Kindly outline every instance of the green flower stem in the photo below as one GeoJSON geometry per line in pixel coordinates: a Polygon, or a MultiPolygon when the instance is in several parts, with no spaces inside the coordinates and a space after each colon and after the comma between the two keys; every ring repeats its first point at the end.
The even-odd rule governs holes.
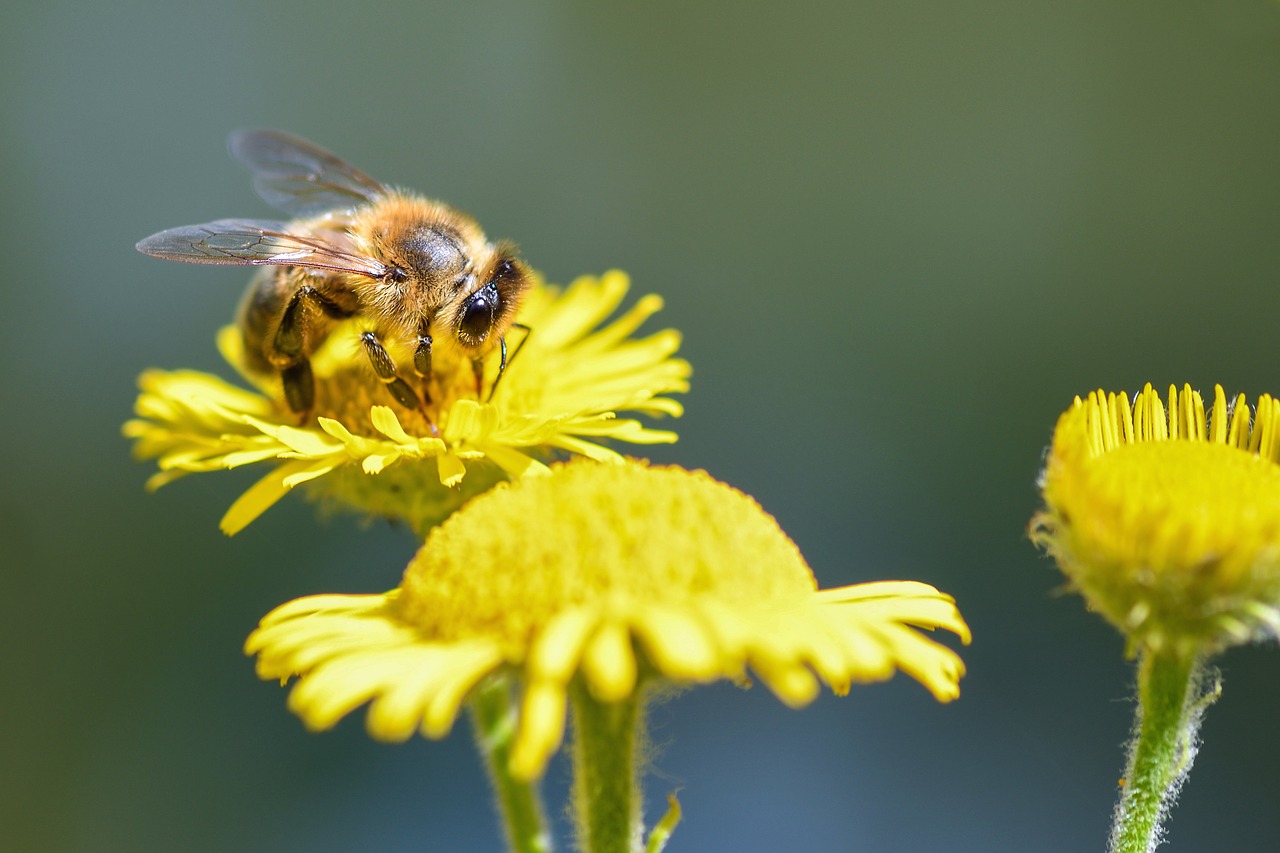
{"type": "Polygon", "coordinates": [[[509,772],[510,759],[516,727],[517,717],[508,678],[501,676],[490,679],[475,690],[469,702],[477,742],[497,798],[499,811],[504,821],[509,849],[515,853],[549,853],[554,848],[536,783],[518,781],[509,772]]]}
{"type": "Polygon", "coordinates": [[[1161,839],[1161,825],[1189,772],[1197,746],[1197,733],[1204,711],[1218,696],[1217,680],[1208,691],[1203,688],[1205,668],[1198,658],[1144,651],[1139,662],[1138,678],[1139,702],[1135,727],[1136,741],[1131,744],[1122,797],[1116,809],[1109,849],[1113,853],[1148,853],[1155,850],[1161,839]]]}
{"type": "Polygon", "coordinates": [[[574,716],[574,778],[573,797],[579,845],[583,853],[631,853],[642,849],[641,798],[636,772],[636,750],[642,737],[643,713],[638,690],[620,702],[604,703],[595,700],[581,684],[575,684],[571,692],[574,716]]]}

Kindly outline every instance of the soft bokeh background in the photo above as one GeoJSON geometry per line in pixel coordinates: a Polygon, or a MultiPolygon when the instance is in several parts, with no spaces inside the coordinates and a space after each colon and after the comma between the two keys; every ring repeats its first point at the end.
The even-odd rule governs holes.
{"type": "MultiPolygon", "coordinates": [[[[161,228],[219,217],[270,215],[223,149],[226,132],[242,126],[279,126],[319,141],[383,180],[422,189],[474,213],[492,235],[511,236],[553,281],[619,266],[668,303],[660,319],[683,330],[696,374],[678,446],[653,449],[653,458],[703,468],[757,496],[798,542],[825,586],[890,577],[922,578],[956,595],[976,634],[960,701],[941,707],[905,677],[791,712],[762,689],[700,688],[654,711],[657,767],[647,786],[652,804],[677,789],[687,812],[670,850],[1075,851],[1102,849],[1131,714],[1131,675],[1117,634],[1059,589],[1059,575],[1025,540],[1042,451],[1058,413],[1078,392],[1187,381],[1207,391],[1280,392],[1276,347],[1280,257],[1280,7],[1260,0],[1183,0],[648,4],[172,3],[11,3],[0,39],[3,487],[0,491],[0,847],[28,851],[193,851],[496,850],[500,842],[465,724],[445,743],[373,744],[356,716],[328,735],[310,736],[284,709],[285,691],[257,681],[239,645],[260,616],[282,601],[314,591],[379,591],[394,584],[414,545],[404,532],[338,518],[322,524],[296,495],[229,541],[215,522],[252,474],[200,475],[148,496],[118,427],[130,414],[136,373],[151,366],[221,369],[211,337],[239,299],[244,271],[165,264],[133,253],[134,241],[161,228]]],[[[1225,695],[1207,717],[1204,749],[1172,822],[1170,852],[1273,847],[1280,799],[1280,654],[1268,647],[1225,655],[1225,695]]],[[[569,774],[558,762],[547,782],[558,803],[569,774]]]]}

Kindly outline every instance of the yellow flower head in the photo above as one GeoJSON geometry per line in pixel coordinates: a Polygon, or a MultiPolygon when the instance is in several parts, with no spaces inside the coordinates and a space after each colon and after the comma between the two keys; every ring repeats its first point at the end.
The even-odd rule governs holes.
{"type": "Polygon", "coordinates": [[[1280,402],[1266,395],[1259,399],[1254,420],[1243,394],[1229,404],[1221,387],[1215,387],[1213,409],[1207,412],[1199,394],[1186,385],[1180,393],[1172,386],[1165,401],[1148,385],[1130,404],[1127,396],[1095,392],[1075,403],[1058,421],[1041,483],[1046,509],[1032,520],[1032,538],[1050,553],[1090,604],[1129,637],[1132,645],[1189,656],[1279,633],[1280,626],[1280,402]]]}
{"type": "MultiPolygon", "coordinates": [[[[548,472],[540,458],[557,449],[615,463],[622,458],[598,442],[604,438],[643,444],[675,441],[675,433],[650,429],[635,420],[615,418],[616,411],[679,416],[681,405],[663,394],[688,391],[689,364],[673,357],[680,335],[669,329],[638,340],[629,336],[662,305],[658,296],[648,296],[603,328],[629,288],[625,274],[614,271],[602,277],[577,279],[564,293],[540,283],[526,296],[518,319],[532,330],[489,400],[476,400],[473,366],[441,347],[436,370],[438,387],[426,414],[398,405],[377,380],[359,346],[360,320],[338,328],[312,357],[317,390],[314,416],[302,425],[284,402],[278,378],[249,370],[237,329],[224,328],[218,342],[225,359],[257,388],[249,392],[210,375],[188,371],[143,373],[136,414],[124,429],[140,458],[157,458],[160,470],[147,484],[153,489],[186,474],[269,461],[273,469],[238,499],[221,521],[224,532],[236,533],[297,484],[309,483],[320,498],[378,514],[404,518],[424,532],[473,494],[506,477],[548,472]]],[[[496,379],[499,355],[495,351],[486,364],[489,385],[496,379]]]]}
{"type": "Polygon", "coordinates": [[[686,685],[724,678],[745,682],[749,669],[788,705],[800,706],[815,698],[821,680],[843,695],[853,682],[883,681],[902,668],[944,702],[956,698],[964,666],[957,655],[914,629],[946,628],[968,642],[969,632],[951,598],[920,582],[881,582],[821,591],[795,545],[752,499],[700,472],[580,460],[555,468],[551,476],[505,483],[471,501],[431,533],[396,590],[385,595],[308,597],[286,604],[268,615],[246,643],[264,680],[301,675],[289,705],[312,728],[322,730],[370,699],[369,732],[380,739],[403,740],[420,730],[426,737],[444,737],[472,687],[493,672],[515,673],[524,688],[511,771],[524,780],[537,777],[562,740],[568,685],[577,678],[598,702],[619,702],[653,679],[686,685]]]}

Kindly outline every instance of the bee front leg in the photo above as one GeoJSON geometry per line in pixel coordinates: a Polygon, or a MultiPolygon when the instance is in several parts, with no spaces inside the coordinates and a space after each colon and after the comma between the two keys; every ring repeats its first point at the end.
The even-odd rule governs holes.
{"type": "Polygon", "coordinates": [[[373,332],[365,331],[360,337],[375,373],[395,399],[406,408],[422,410],[423,404],[410,385],[398,376],[394,363],[389,354],[373,332]]]}
{"type": "Polygon", "coordinates": [[[419,329],[413,359],[415,373],[421,379],[430,379],[432,372],[432,353],[433,339],[429,332],[429,326],[424,323],[419,329]]]}
{"type": "Polygon", "coordinates": [[[431,402],[431,395],[428,386],[432,376],[432,351],[433,339],[429,332],[429,326],[425,322],[419,327],[413,358],[413,364],[414,372],[421,381],[421,386],[424,402],[428,404],[431,402]]]}

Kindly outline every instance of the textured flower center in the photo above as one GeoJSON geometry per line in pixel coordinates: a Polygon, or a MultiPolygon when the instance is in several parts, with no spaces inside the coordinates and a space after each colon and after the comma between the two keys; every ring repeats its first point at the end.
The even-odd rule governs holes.
{"type": "Polygon", "coordinates": [[[1079,525],[1090,525],[1096,548],[1113,553],[1129,553],[1150,571],[1172,571],[1213,562],[1233,574],[1243,569],[1261,541],[1276,541],[1280,533],[1280,466],[1246,451],[1223,444],[1177,440],[1126,445],[1064,471],[1052,481],[1049,493],[1059,511],[1079,525]]]}
{"type": "Polygon", "coordinates": [[[531,635],[565,609],[590,605],[624,614],[636,604],[679,604],[710,599],[734,609],[807,600],[817,585],[796,547],[754,500],[704,474],[632,464],[606,466],[581,460],[558,468],[552,476],[529,478],[490,490],[434,531],[407,570],[402,584],[404,617],[432,638],[455,639],[478,635],[497,636],[514,645],[523,645],[531,635]]]}

